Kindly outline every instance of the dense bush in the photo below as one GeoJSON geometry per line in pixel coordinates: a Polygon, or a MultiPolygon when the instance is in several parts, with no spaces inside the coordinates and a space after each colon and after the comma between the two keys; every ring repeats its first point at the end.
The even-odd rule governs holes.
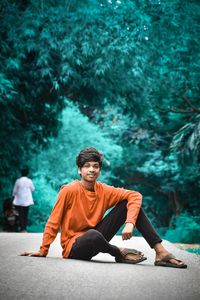
{"type": "Polygon", "coordinates": [[[187,213],[183,213],[177,217],[174,217],[171,222],[170,227],[166,233],[165,238],[173,242],[192,243],[197,242],[195,243],[200,243],[200,217],[198,216],[193,216],[187,213]]]}

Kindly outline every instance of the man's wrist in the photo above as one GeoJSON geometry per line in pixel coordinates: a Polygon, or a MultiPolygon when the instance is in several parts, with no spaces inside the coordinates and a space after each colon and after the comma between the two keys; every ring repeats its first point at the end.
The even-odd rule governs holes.
{"type": "Polygon", "coordinates": [[[134,226],[136,225],[131,222],[127,222],[124,224],[129,224],[133,226],[133,228],[136,227],[134,226]]]}

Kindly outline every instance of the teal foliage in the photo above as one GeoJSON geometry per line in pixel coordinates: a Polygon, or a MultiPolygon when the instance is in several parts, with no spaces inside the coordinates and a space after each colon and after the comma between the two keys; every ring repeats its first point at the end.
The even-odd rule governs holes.
{"type": "MultiPolygon", "coordinates": [[[[1,183],[1,201],[11,193],[14,181],[19,175],[19,170],[23,164],[28,164],[37,183],[36,205],[32,207],[32,225],[39,220],[43,222],[52,206],[52,200],[61,185],[76,178],[75,156],[82,147],[93,145],[105,153],[105,161],[101,179],[111,184],[139,190],[144,196],[143,204],[154,225],[161,228],[172,226],[172,220],[186,212],[188,220],[199,216],[200,170],[200,151],[199,104],[200,70],[199,66],[200,6],[198,1],[145,1],[88,0],[84,1],[55,0],[43,1],[7,1],[3,0],[1,4],[1,22],[0,37],[2,42],[0,51],[0,108],[2,115],[0,123],[1,161],[0,171],[1,183]],[[47,207],[45,216],[41,214],[42,202],[47,207]],[[50,191],[46,200],[42,197],[50,191]]],[[[182,228],[183,223],[177,221],[177,227],[182,228]]]]}
{"type": "Polygon", "coordinates": [[[41,232],[44,230],[45,224],[52,209],[57,196],[57,191],[54,189],[52,187],[45,178],[45,175],[42,173],[42,169],[40,172],[40,176],[34,176],[33,181],[35,186],[35,190],[33,193],[34,205],[30,206],[29,215],[31,216],[28,221],[28,231],[33,232],[41,232]]]}
{"type": "Polygon", "coordinates": [[[189,248],[185,250],[189,251],[188,252],[200,255],[200,249],[196,249],[190,248],[192,249],[189,248]]]}
{"type": "Polygon", "coordinates": [[[171,222],[171,228],[166,232],[165,237],[167,239],[173,242],[193,243],[195,241],[196,243],[200,243],[200,217],[190,215],[187,213],[183,213],[177,217],[174,217],[171,222]]]}
{"type": "Polygon", "coordinates": [[[179,129],[174,136],[172,140],[171,147],[172,151],[179,151],[181,154],[181,156],[184,160],[184,157],[190,157],[192,154],[192,159],[194,162],[198,162],[200,157],[200,117],[198,116],[192,121],[194,122],[189,122],[179,129]]]}
{"type": "Polygon", "coordinates": [[[42,151],[38,155],[34,157],[31,163],[38,171],[34,173],[36,178],[42,178],[42,180],[46,180],[49,185],[46,186],[42,185],[44,195],[50,186],[58,191],[61,185],[68,183],[75,179],[78,179],[79,177],[75,160],[77,153],[84,148],[92,146],[95,147],[104,154],[104,162],[102,176],[98,179],[111,184],[114,177],[113,170],[121,161],[122,151],[122,147],[113,142],[113,140],[109,137],[96,125],[90,122],[87,117],[82,114],[77,106],[67,101],[67,106],[65,110],[63,110],[62,117],[62,126],[56,139],[52,139],[49,143],[48,147],[42,151]]]}

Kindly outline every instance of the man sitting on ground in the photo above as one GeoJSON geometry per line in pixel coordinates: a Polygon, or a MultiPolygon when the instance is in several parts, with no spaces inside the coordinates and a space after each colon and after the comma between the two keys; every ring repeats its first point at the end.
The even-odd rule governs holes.
{"type": "Polygon", "coordinates": [[[96,181],[100,173],[102,165],[102,154],[98,152],[95,148],[84,148],[77,157],[76,161],[81,180],[76,180],[62,187],[58,195],[57,200],[45,227],[42,244],[38,252],[25,252],[20,255],[27,256],[46,257],[51,243],[53,242],[60,227],[61,233],[61,245],[63,249],[63,258],[89,260],[100,252],[107,253],[115,257],[115,261],[119,263],[128,263],[135,264],[147,260],[143,253],[134,249],[120,248],[109,243],[109,242],[125,222],[125,226],[122,232],[122,239],[126,240],[131,238],[135,227],[139,230],[147,242],[155,251],[155,265],[160,266],[166,266],[186,269],[187,265],[177,259],[164,248],[161,239],[154,229],[141,207],[142,195],[136,191],[118,188],[96,181]],[[115,207],[104,217],[105,212],[111,207],[115,207]]]}

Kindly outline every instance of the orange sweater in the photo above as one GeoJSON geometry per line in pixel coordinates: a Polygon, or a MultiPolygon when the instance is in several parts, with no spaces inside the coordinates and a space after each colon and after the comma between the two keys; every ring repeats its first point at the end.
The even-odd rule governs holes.
{"type": "Polygon", "coordinates": [[[65,259],[69,256],[72,246],[76,239],[78,237],[84,234],[88,229],[96,226],[101,221],[106,210],[117,204],[119,202],[125,199],[128,201],[127,208],[127,216],[126,223],[129,222],[135,224],[141,205],[142,199],[142,195],[135,191],[128,190],[121,188],[117,188],[98,182],[95,183],[95,192],[87,191],[77,179],[71,183],[63,186],[60,191],[54,207],[48,220],[44,231],[42,244],[40,248],[40,252],[47,256],[49,247],[57,235],[59,228],[61,229],[61,245],[63,249],[62,255],[65,259]]]}

